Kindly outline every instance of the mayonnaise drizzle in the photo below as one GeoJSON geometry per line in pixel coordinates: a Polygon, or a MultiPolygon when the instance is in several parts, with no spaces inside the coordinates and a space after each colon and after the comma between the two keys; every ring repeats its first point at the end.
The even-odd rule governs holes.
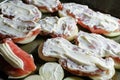
{"type": "Polygon", "coordinates": [[[89,8],[88,7],[88,6],[75,3],[63,3],[63,10],[59,11],[59,14],[62,16],[68,16],[68,13],[72,14],[76,17],[74,18],[81,20],[83,23],[91,28],[95,28],[94,27],[103,29],[109,32],[114,32],[116,30],[120,30],[120,25],[118,21],[119,21],[119,19],[111,16],[112,15],[107,14],[103,14],[103,13],[97,11],[97,12],[94,11],[89,8]]]}
{"type": "Polygon", "coordinates": [[[48,12],[53,12],[53,10],[58,8],[58,6],[60,3],[60,1],[58,0],[49,0],[51,1],[45,0],[31,0],[30,3],[38,6],[39,9],[45,9],[43,7],[47,8],[48,12]]]}
{"type": "Polygon", "coordinates": [[[57,16],[55,17],[45,17],[45,18],[40,20],[38,23],[40,24],[41,28],[41,30],[45,32],[52,33],[54,29],[57,25],[57,23],[59,19],[57,16]]]}
{"type": "Polygon", "coordinates": [[[40,28],[39,24],[38,24],[34,22],[24,22],[17,20],[13,20],[3,17],[3,15],[0,15],[0,26],[1,24],[0,29],[0,33],[4,35],[7,35],[13,37],[23,37],[27,36],[29,32],[33,31],[35,29],[40,29],[40,28]]]}
{"type": "Polygon", "coordinates": [[[81,48],[86,49],[95,53],[96,54],[92,54],[100,57],[113,56],[120,56],[120,44],[110,39],[106,38],[105,38],[102,36],[98,34],[90,33],[92,34],[88,33],[85,33],[87,32],[80,31],[77,38],[78,46],[81,48]]]}
{"type": "Polygon", "coordinates": [[[99,57],[97,57],[90,54],[93,53],[86,49],[82,49],[77,46],[72,44],[68,41],[62,38],[58,38],[60,37],[56,38],[48,39],[44,44],[42,52],[44,56],[48,56],[60,59],[62,58],[65,59],[67,58],[79,65],[83,65],[92,66],[91,70],[96,70],[96,68],[99,68],[103,70],[108,71],[108,73],[104,73],[103,77],[104,75],[109,76],[110,79],[114,74],[114,62],[111,58],[106,60],[99,57]]]}
{"type": "Polygon", "coordinates": [[[75,45],[72,44],[68,41],[62,38],[55,38],[53,39],[49,39],[44,43],[43,50],[43,54],[46,56],[50,56],[58,58],[67,57],[68,57],[74,61],[80,64],[80,63],[83,64],[87,65],[91,65],[100,64],[98,65],[104,68],[104,69],[108,69],[108,66],[103,62],[102,61],[102,60],[97,57],[91,55],[91,52],[87,50],[83,49],[80,48],[75,45]]]}
{"type": "Polygon", "coordinates": [[[32,5],[30,5],[24,4],[22,1],[16,0],[13,1],[10,1],[0,4],[1,13],[4,15],[11,16],[13,16],[13,19],[17,20],[28,21],[33,21],[37,19],[40,19],[41,17],[41,12],[37,9],[38,8],[32,5]]]}
{"type": "Polygon", "coordinates": [[[58,35],[63,35],[67,37],[77,35],[78,31],[78,29],[76,23],[76,22],[73,18],[69,17],[64,17],[60,18],[56,17],[47,17],[39,21],[39,23],[41,26],[41,30],[44,32],[54,34],[60,36],[58,35]]]}

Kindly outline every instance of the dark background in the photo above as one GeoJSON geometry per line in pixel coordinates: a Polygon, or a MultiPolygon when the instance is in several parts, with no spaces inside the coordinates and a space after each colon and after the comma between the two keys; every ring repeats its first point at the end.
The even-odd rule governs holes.
{"type": "Polygon", "coordinates": [[[98,11],[100,11],[104,13],[111,14],[113,16],[120,18],[120,0],[62,0],[60,1],[67,2],[74,2],[87,5],[92,9],[98,11]]]}

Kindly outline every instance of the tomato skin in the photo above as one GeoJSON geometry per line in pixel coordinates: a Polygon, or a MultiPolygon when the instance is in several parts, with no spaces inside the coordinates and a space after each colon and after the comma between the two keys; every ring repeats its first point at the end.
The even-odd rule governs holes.
{"type": "Polygon", "coordinates": [[[120,57],[116,56],[110,56],[114,61],[114,62],[119,64],[120,62],[120,57]]]}
{"type": "Polygon", "coordinates": [[[84,24],[83,23],[82,21],[78,20],[78,25],[79,23],[82,27],[87,29],[93,33],[102,34],[106,34],[110,33],[100,28],[98,28],[95,26],[92,28],[91,28],[88,26],[84,24]]]}
{"type": "Polygon", "coordinates": [[[51,13],[57,12],[57,11],[62,9],[63,8],[61,3],[60,2],[57,6],[57,7],[52,8],[52,11],[49,10],[48,7],[44,6],[38,6],[36,5],[38,8],[39,9],[46,12],[51,13]]]}
{"type": "MultiPolygon", "coordinates": [[[[32,31],[30,35],[25,37],[17,38],[12,38],[13,42],[18,43],[24,44],[26,43],[21,43],[21,42],[26,40],[26,39],[30,40],[28,39],[34,36],[36,37],[40,32],[40,29],[35,29],[37,30],[32,31]]],[[[27,43],[31,42],[32,41],[28,41],[27,43]]],[[[34,40],[33,38],[32,42],[34,40]]]]}
{"type": "Polygon", "coordinates": [[[34,61],[32,57],[27,53],[21,49],[10,39],[7,39],[3,40],[3,42],[8,44],[13,52],[14,52],[14,54],[20,58],[24,63],[24,69],[16,68],[15,68],[8,63],[2,58],[0,56],[0,61],[3,61],[1,62],[0,63],[2,69],[3,67],[3,71],[7,74],[13,77],[18,77],[23,76],[29,74],[34,71],[36,70],[36,64],[35,66],[34,61]]]}
{"type": "MultiPolygon", "coordinates": [[[[92,77],[97,76],[99,76],[104,72],[106,71],[101,69],[100,68],[96,70],[93,72],[85,72],[79,69],[71,69],[66,65],[70,63],[68,61],[64,59],[60,59],[59,62],[64,69],[71,73],[75,75],[82,76],[92,76],[90,77],[94,76],[92,77]]],[[[82,65],[81,67],[83,67],[82,65]]]]}
{"type": "MultiPolygon", "coordinates": [[[[73,13],[71,13],[68,11],[66,11],[68,15],[76,19],[78,24],[82,26],[80,27],[82,27],[92,32],[92,33],[103,34],[107,34],[111,33],[101,28],[97,28],[97,26],[92,27],[94,28],[89,28],[91,27],[83,23],[81,19],[77,18],[76,17],[73,13]]],[[[119,30],[115,30],[115,32],[119,32],[120,30],[118,29],[119,30]]],[[[120,20],[118,20],[118,23],[120,23],[120,20]]]]}

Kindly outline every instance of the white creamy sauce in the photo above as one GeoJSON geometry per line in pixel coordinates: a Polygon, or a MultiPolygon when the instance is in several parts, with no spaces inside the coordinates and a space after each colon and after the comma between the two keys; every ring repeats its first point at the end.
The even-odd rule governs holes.
{"type": "Polygon", "coordinates": [[[0,33],[4,35],[7,35],[15,37],[24,37],[30,32],[36,28],[40,29],[38,28],[41,28],[38,26],[40,25],[34,22],[24,22],[17,20],[13,20],[6,18],[1,15],[0,16],[0,26],[1,24],[0,29],[0,33]]]}
{"type": "MultiPolygon", "coordinates": [[[[75,62],[73,60],[71,60],[68,58],[65,59],[65,58],[64,59],[61,59],[59,61],[60,62],[60,65],[62,63],[66,64],[66,66],[69,69],[73,70],[74,68],[77,71],[85,72],[85,73],[91,73],[91,72],[94,72],[99,69],[98,67],[95,66],[90,66],[90,65],[83,65],[81,64],[81,65],[75,62]],[[82,66],[81,65],[82,65],[82,66]]],[[[79,75],[78,73],[77,75],[79,75]]],[[[63,65],[64,66],[64,65],[63,65]]]]}
{"type": "Polygon", "coordinates": [[[80,31],[77,38],[78,46],[81,48],[86,49],[95,53],[96,54],[92,54],[94,55],[102,57],[111,56],[120,56],[120,53],[119,55],[120,51],[120,44],[110,39],[105,38],[102,36],[97,34],[91,33],[92,34],[80,31]]]}
{"type": "MultiPolygon", "coordinates": [[[[37,5],[38,7],[45,7],[49,10],[47,11],[53,12],[53,8],[57,8],[60,3],[60,1],[58,0],[49,0],[51,1],[47,0],[31,0],[31,3],[37,5]]],[[[42,9],[43,8],[41,8],[41,9],[42,9]]]]}
{"type": "MultiPolygon", "coordinates": [[[[98,68],[102,68],[100,69],[108,71],[108,73],[102,73],[101,76],[97,77],[96,78],[102,80],[109,79],[113,76],[115,72],[114,67],[114,62],[111,58],[107,59],[103,59],[99,57],[99,58],[92,55],[91,56],[91,52],[87,51],[89,50],[79,48],[78,46],[72,44],[68,41],[66,39],[60,38],[59,37],[57,38],[48,39],[44,44],[43,49],[42,51],[44,56],[49,56],[54,57],[59,59],[63,58],[61,59],[67,59],[67,58],[71,60],[73,62],[77,63],[76,64],[72,63],[71,65],[71,62],[66,64],[69,65],[67,66],[73,70],[74,69],[76,70],[77,69],[76,66],[80,65],[84,65],[84,66],[86,65],[86,69],[89,70],[85,72],[92,72],[96,70],[98,68]],[[89,69],[87,66],[90,66],[89,69]],[[75,65],[73,66],[72,66],[73,64],[75,65]]],[[[90,77],[94,79],[95,77],[90,77]]],[[[83,71],[85,71],[84,69],[83,71]]]]}
{"type": "Polygon", "coordinates": [[[45,32],[52,33],[54,29],[57,25],[57,21],[60,19],[57,17],[47,17],[43,19],[41,19],[38,23],[40,24],[41,28],[41,30],[45,32]]]}
{"type": "Polygon", "coordinates": [[[58,34],[62,34],[68,36],[72,36],[75,32],[77,28],[77,25],[75,24],[77,24],[75,20],[73,18],[69,17],[63,17],[59,19],[58,22],[57,26],[59,27],[56,27],[55,31],[54,29],[54,33],[58,34]]]}
{"type": "Polygon", "coordinates": [[[47,17],[39,21],[39,23],[41,26],[41,30],[44,32],[50,33],[54,33],[56,35],[61,35],[72,36],[75,32],[77,28],[77,27],[76,23],[74,19],[70,17],[64,17],[60,18],[56,17],[47,17]]]}
{"type": "Polygon", "coordinates": [[[108,65],[109,69],[109,71],[105,73],[103,73],[99,76],[89,76],[94,80],[107,80],[111,79],[114,75],[115,74],[114,63],[112,59],[108,58],[106,61],[106,65],[108,65]],[[110,67],[110,65],[111,65],[111,66],[110,67]]]}
{"type": "Polygon", "coordinates": [[[15,68],[19,68],[24,69],[24,62],[17,56],[15,54],[11,49],[9,45],[6,43],[2,43],[4,44],[0,44],[0,55],[2,55],[5,60],[12,66],[15,68]]]}
{"type": "MultiPolygon", "coordinates": [[[[60,64],[63,64],[63,67],[67,67],[67,70],[68,68],[71,72],[72,73],[74,74],[74,70],[75,72],[78,71],[76,72],[80,71],[84,73],[93,73],[94,74],[95,73],[99,75],[100,76],[88,76],[93,79],[91,80],[108,80],[112,78],[112,77],[115,73],[115,71],[113,67],[114,64],[112,59],[108,58],[107,60],[106,58],[106,64],[108,65],[112,65],[110,66],[109,66],[109,70],[100,72],[93,72],[100,69],[97,67],[87,65],[83,65],[81,66],[78,64],[77,64],[71,60],[70,61],[67,57],[67,59],[61,59],[59,60],[60,64]]],[[[78,74],[80,73],[76,74],[76,75],[80,75],[78,74]]],[[[84,74],[83,76],[85,76],[84,74]]]]}
{"type": "Polygon", "coordinates": [[[92,10],[89,8],[87,7],[89,6],[83,5],[82,5],[74,3],[64,3],[63,6],[63,10],[59,11],[59,14],[63,16],[68,16],[68,13],[72,14],[76,17],[74,18],[81,20],[83,23],[91,28],[93,28],[94,27],[103,29],[109,32],[114,32],[115,30],[119,30],[120,29],[120,25],[118,21],[119,21],[119,19],[111,16],[112,15],[105,14],[98,12],[96,12],[92,10]]]}
{"type": "MultiPolygon", "coordinates": [[[[102,58],[91,55],[91,52],[85,49],[82,49],[77,46],[72,44],[68,41],[66,39],[60,38],[59,37],[57,38],[48,39],[44,44],[42,52],[44,56],[49,56],[54,57],[59,59],[61,58],[65,59],[67,58],[74,62],[78,65],[83,65],[92,66],[90,70],[95,70],[97,69],[95,68],[99,68],[103,70],[109,70],[107,71],[111,70],[112,67],[113,72],[114,74],[114,63],[112,59],[111,58],[109,59],[102,59],[102,58]],[[95,69],[93,69],[94,67],[95,69]]],[[[106,73],[105,74],[106,76],[106,73]]]]}
{"type": "Polygon", "coordinates": [[[33,20],[41,18],[41,12],[37,9],[38,8],[32,5],[28,5],[21,2],[23,1],[20,1],[16,0],[18,1],[9,1],[0,5],[1,13],[4,15],[11,16],[15,16],[12,18],[16,20],[29,21],[33,21],[33,20]]]}

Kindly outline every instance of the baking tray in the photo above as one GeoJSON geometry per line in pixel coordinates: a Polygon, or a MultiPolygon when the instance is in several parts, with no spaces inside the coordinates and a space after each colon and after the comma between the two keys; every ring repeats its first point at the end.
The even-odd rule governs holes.
{"type": "MultiPolygon", "coordinates": [[[[104,13],[111,14],[113,16],[120,18],[120,0],[59,0],[64,3],[65,2],[74,2],[87,5],[92,9],[96,11],[100,11],[104,13]]],[[[46,37],[38,36],[33,42],[23,45],[17,45],[19,46],[24,50],[30,54],[32,54],[34,58],[35,63],[38,67],[39,68],[41,65],[45,63],[45,61],[41,60],[38,56],[38,51],[37,53],[38,49],[38,46],[42,43],[47,39],[46,37]]],[[[8,76],[2,72],[0,70],[0,80],[10,80],[12,79],[8,79],[8,76]]],[[[116,70],[116,72],[112,80],[120,80],[120,70],[116,70]]],[[[116,36],[118,37],[112,37],[111,39],[115,40],[116,42],[120,43],[120,36],[116,36]]],[[[58,14],[56,13],[54,14],[44,14],[43,17],[48,16],[54,16],[58,14]]],[[[65,76],[71,75],[73,74],[68,73],[70,72],[65,71],[65,76]]],[[[90,79],[85,77],[81,77],[85,80],[92,80],[90,79]]],[[[33,73],[35,74],[38,74],[38,69],[33,73]]],[[[0,2],[2,1],[4,0],[0,0],[0,2]]]]}

